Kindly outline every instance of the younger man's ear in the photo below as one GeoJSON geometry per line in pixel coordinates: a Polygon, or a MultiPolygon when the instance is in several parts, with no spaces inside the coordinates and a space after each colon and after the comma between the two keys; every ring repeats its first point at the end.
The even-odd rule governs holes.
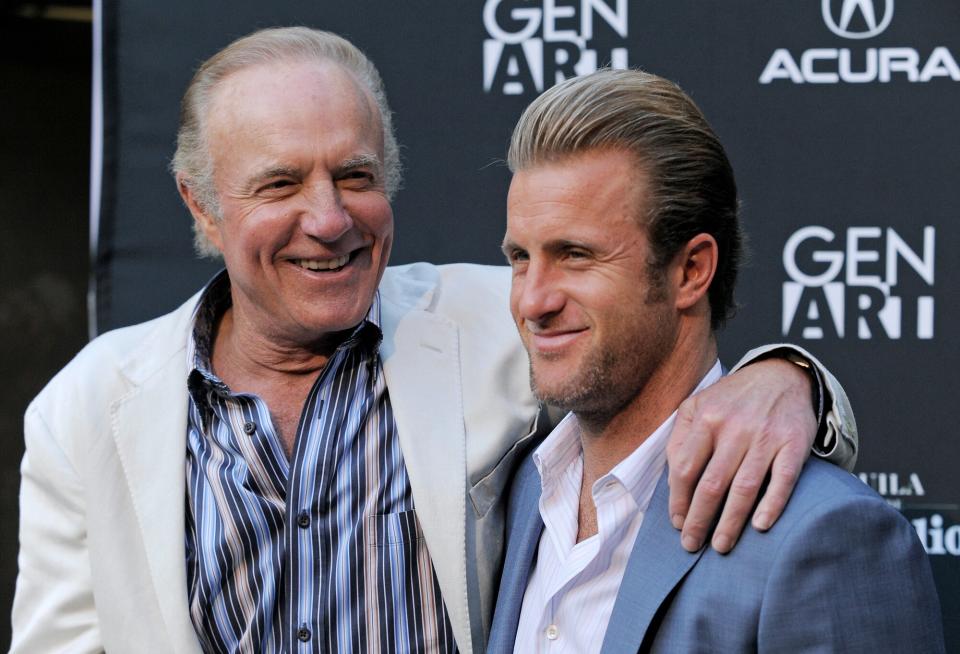
{"type": "Polygon", "coordinates": [[[677,275],[679,279],[675,301],[677,309],[682,310],[688,309],[693,306],[706,295],[716,271],[719,255],[717,241],[710,235],[702,232],[690,240],[678,254],[675,260],[678,264],[677,275]]]}

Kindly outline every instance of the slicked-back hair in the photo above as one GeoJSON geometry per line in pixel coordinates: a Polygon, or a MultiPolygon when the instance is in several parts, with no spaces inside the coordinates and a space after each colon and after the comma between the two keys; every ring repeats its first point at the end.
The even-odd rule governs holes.
{"type": "MultiPolygon", "coordinates": [[[[219,83],[235,72],[260,65],[281,65],[294,62],[335,63],[350,73],[371,95],[379,111],[384,143],[383,175],[387,197],[391,199],[400,186],[402,175],[398,144],[393,129],[392,118],[381,77],[374,65],[358,48],[334,33],[303,27],[262,29],[236,40],[205,61],[195,73],[182,99],[176,151],[171,163],[173,175],[181,174],[201,207],[219,219],[222,215],[213,178],[213,164],[207,141],[206,126],[207,113],[219,83]]],[[[194,228],[196,250],[200,255],[216,257],[220,254],[195,223],[194,228]]]]}
{"type": "Polygon", "coordinates": [[[736,308],[733,293],[743,248],[743,238],[738,220],[738,197],[732,168],[721,144],[698,107],[677,85],[659,76],[636,70],[605,70],[568,80],[544,92],[525,110],[513,132],[507,161],[512,172],[561,161],[577,154],[606,149],[629,151],[650,182],[650,201],[643,215],[636,217],[646,232],[653,256],[649,264],[651,280],[661,280],[666,266],[690,239],[703,232],[714,236],[719,246],[718,268],[708,292],[713,330],[723,325],[736,308]]]}

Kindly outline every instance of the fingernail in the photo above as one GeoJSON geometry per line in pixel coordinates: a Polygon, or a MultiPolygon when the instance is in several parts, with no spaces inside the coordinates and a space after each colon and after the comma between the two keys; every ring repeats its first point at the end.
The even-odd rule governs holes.
{"type": "Polygon", "coordinates": [[[714,549],[721,553],[727,553],[732,547],[732,541],[727,535],[715,535],[712,542],[712,545],[714,549]]]}
{"type": "Polygon", "coordinates": [[[678,529],[682,529],[685,517],[683,514],[677,513],[671,517],[672,524],[674,528],[678,529]]]}
{"type": "Polygon", "coordinates": [[[682,544],[685,549],[690,552],[695,552],[701,548],[702,542],[698,539],[691,536],[682,536],[682,544]]]}
{"type": "Polygon", "coordinates": [[[754,520],[754,525],[757,530],[764,531],[768,530],[771,526],[771,522],[770,515],[766,513],[761,513],[756,516],[754,520]]]}

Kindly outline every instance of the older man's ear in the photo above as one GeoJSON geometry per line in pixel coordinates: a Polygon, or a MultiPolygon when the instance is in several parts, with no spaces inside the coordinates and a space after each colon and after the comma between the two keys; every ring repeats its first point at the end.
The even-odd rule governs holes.
{"type": "MultiPolygon", "coordinates": [[[[676,256],[671,272],[675,277],[676,287],[675,307],[682,311],[689,309],[698,303],[707,293],[717,268],[718,246],[714,237],[708,234],[702,233],[692,238],[676,256]]],[[[708,311],[710,307],[704,306],[708,311]]]]}
{"type": "Polygon", "coordinates": [[[208,210],[204,208],[197,198],[187,176],[182,173],[178,173],[176,179],[178,191],[183,201],[196,221],[197,227],[216,248],[222,252],[223,248],[218,221],[208,210]]]}

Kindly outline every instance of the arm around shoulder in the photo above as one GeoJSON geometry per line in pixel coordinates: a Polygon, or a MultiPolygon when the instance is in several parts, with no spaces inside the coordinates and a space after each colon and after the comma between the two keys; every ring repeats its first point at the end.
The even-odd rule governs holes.
{"type": "Polygon", "coordinates": [[[25,418],[26,451],[21,467],[19,569],[12,615],[13,631],[11,653],[67,651],[74,652],[97,652],[102,650],[93,594],[86,534],[84,491],[80,478],[52,432],[35,402],[28,408],[25,418]]]}
{"type": "Polygon", "coordinates": [[[818,378],[823,399],[823,413],[820,419],[819,432],[813,448],[815,454],[848,470],[852,470],[856,462],[858,453],[858,433],[855,418],[848,398],[841,384],[819,360],[803,348],[789,343],[781,343],[762,346],[751,350],[731,369],[731,373],[756,361],[772,356],[779,356],[788,352],[795,353],[810,363],[818,378]]]}

